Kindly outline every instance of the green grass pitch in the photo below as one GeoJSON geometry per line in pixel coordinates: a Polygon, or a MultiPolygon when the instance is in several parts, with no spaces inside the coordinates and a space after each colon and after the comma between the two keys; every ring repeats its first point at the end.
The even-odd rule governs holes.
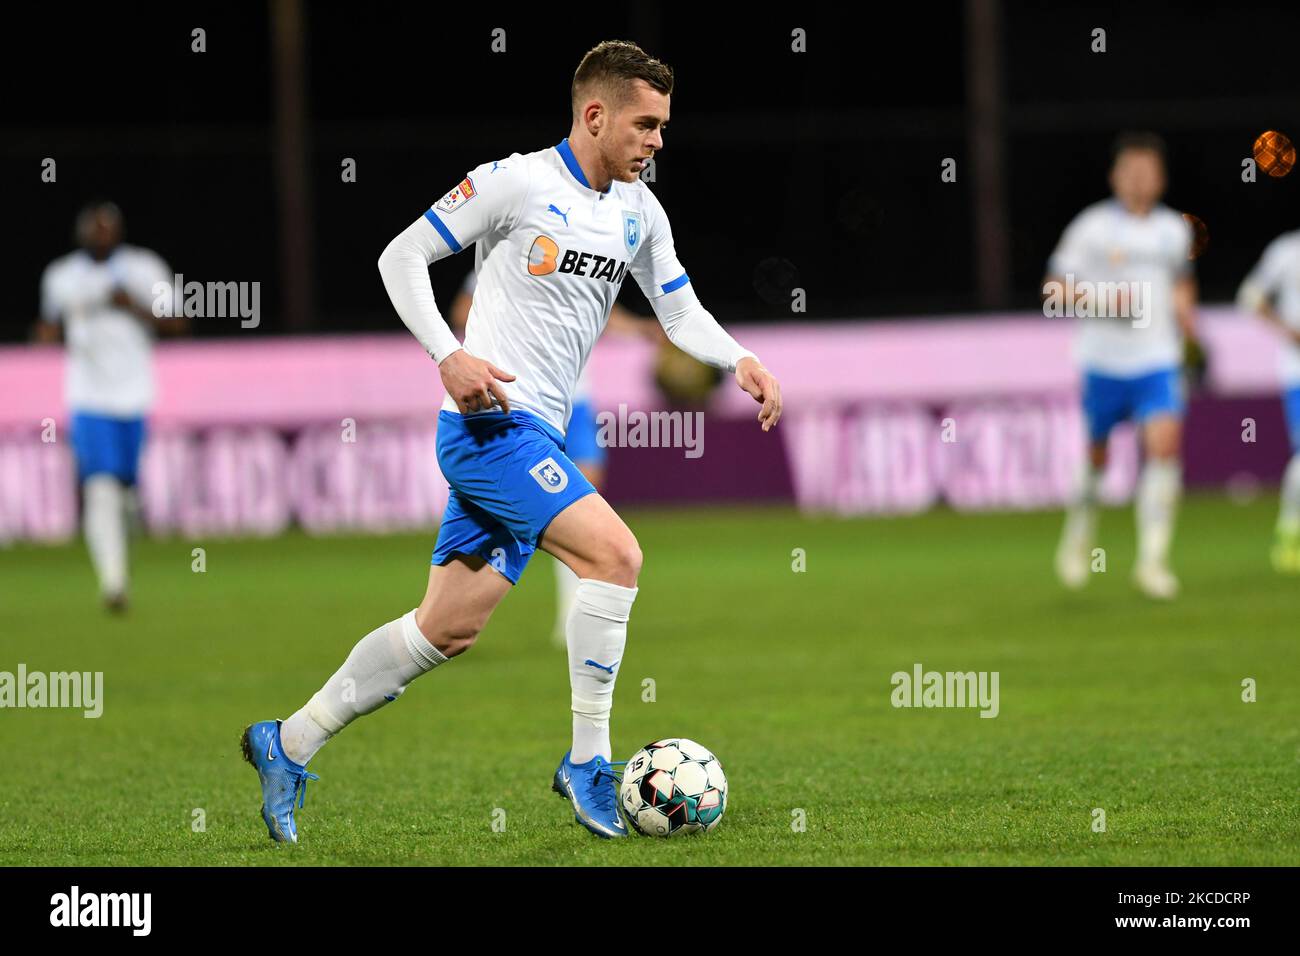
{"type": "Polygon", "coordinates": [[[715,751],[729,772],[729,810],[718,831],[695,839],[599,841],[580,828],[548,785],[570,733],[564,656],[549,645],[554,587],[548,557],[540,554],[469,653],[414,683],[401,700],[353,724],[314,760],[297,847],[276,847],[266,837],[254,771],[240,760],[238,736],[249,721],[288,715],[314,692],[362,634],[411,608],[422,595],[433,535],[135,542],[133,610],[121,620],[100,613],[81,545],[0,550],[0,669],[104,671],[105,710],[97,721],[68,710],[0,710],[0,863],[56,865],[488,864],[890,864],[1276,865],[1300,859],[1300,580],[1276,577],[1266,563],[1275,503],[1270,495],[1245,505],[1194,495],[1185,502],[1174,552],[1185,595],[1169,606],[1145,602],[1131,587],[1132,511],[1107,510],[1100,527],[1109,567],[1078,595],[1062,592],[1050,572],[1059,513],[960,515],[945,511],[885,520],[808,519],[783,509],[628,512],[647,558],[616,694],[613,729],[616,760],[659,736],[691,736],[715,751]],[[891,707],[890,675],[920,662],[926,669],[1000,672],[1000,716],[983,720],[975,710],[891,707]],[[191,572],[191,547],[206,547],[207,572],[191,572]],[[1242,702],[1242,680],[1256,680],[1258,702],[1242,702]],[[793,549],[806,550],[806,572],[792,572],[793,549]],[[1093,832],[1094,807],[1106,811],[1106,832],[1093,832]],[[655,701],[643,702],[643,679],[655,680],[655,701]]]}

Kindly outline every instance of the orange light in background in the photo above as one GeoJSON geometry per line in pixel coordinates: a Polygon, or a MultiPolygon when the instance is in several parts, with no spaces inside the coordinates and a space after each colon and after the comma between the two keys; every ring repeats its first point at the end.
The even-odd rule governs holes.
{"type": "Polygon", "coordinates": [[[1260,135],[1254,142],[1253,152],[1258,168],[1275,178],[1281,178],[1290,172],[1296,161],[1296,150],[1290,139],[1281,132],[1270,130],[1260,135]]]}
{"type": "Polygon", "coordinates": [[[1183,217],[1192,232],[1192,244],[1187,257],[1192,260],[1198,259],[1205,251],[1209,243],[1208,226],[1198,217],[1188,213],[1182,213],[1183,217]]]}

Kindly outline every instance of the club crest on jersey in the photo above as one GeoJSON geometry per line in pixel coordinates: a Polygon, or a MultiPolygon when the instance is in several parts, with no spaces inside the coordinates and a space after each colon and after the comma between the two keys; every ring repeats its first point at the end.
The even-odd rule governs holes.
{"type": "Polygon", "coordinates": [[[464,179],[435,204],[434,208],[445,213],[453,213],[476,195],[478,195],[470,177],[464,179]]]}
{"type": "Polygon", "coordinates": [[[566,489],[569,479],[567,473],[562,470],[552,457],[547,457],[531,468],[529,472],[543,489],[550,493],[558,493],[566,489]]]}
{"type": "Polygon", "coordinates": [[[624,231],[623,235],[626,248],[630,256],[635,254],[642,237],[642,222],[640,213],[624,209],[623,218],[624,231]]]}

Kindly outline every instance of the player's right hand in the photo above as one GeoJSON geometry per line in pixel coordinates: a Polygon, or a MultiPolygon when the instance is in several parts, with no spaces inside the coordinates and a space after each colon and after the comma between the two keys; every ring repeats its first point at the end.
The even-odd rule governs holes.
{"type": "Polygon", "coordinates": [[[502,411],[509,413],[509,403],[504,391],[497,382],[513,382],[517,376],[500,369],[488,362],[472,355],[464,349],[460,349],[445,358],[438,366],[442,382],[462,413],[490,410],[495,405],[499,405],[502,411]]]}

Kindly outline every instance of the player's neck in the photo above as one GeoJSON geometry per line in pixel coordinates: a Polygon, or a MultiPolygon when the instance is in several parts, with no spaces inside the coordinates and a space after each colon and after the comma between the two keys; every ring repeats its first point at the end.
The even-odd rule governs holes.
{"type": "Polygon", "coordinates": [[[1141,204],[1131,204],[1120,200],[1120,204],[1128,214],[1138,218],[1146,218],[1154,209],[1157,203],[1141,204]]]}
{"type": "Polygon", "coordinates": [[[610,186],[612,179],[601,167],[598,156],[594,147],[589,145],[588,141],[571,133],[569,137],[569,144],[574,156],[582,170],[590,188],[597,192],[605,192],[610,186]]]}

